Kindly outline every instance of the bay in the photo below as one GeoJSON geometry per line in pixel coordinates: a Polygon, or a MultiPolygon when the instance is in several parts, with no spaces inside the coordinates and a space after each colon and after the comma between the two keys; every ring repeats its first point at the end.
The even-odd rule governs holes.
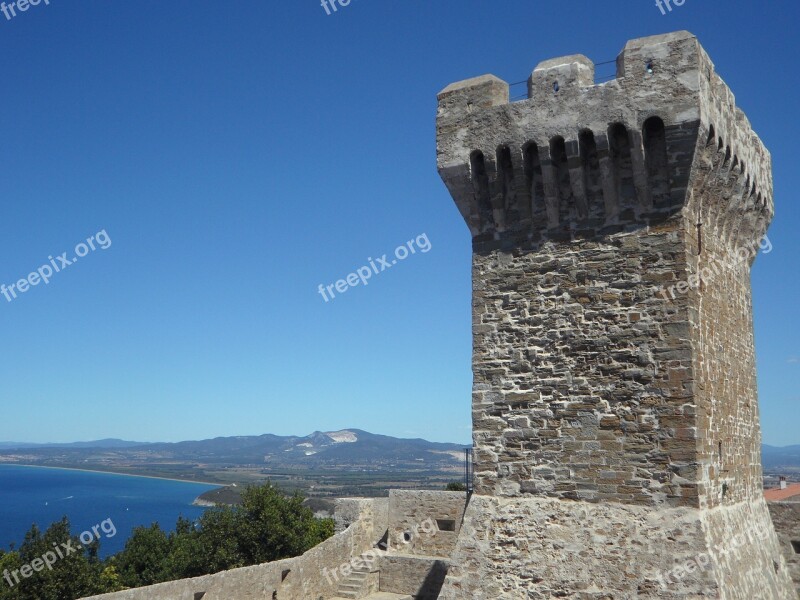
{"type": "Polygon", "coordinates": [[[194,521],[204,512],[205,508],[191,505],[196,497],[204,492],[221,486],[135,476],[62,469],[4,465],[0,465],[0,547],[8,549],[13,542],[17,548],[34,522],[43,532],[50,524],[66,516],[70,519],[73,535],[79,535],[110,518],[113,528],[106,522],[105,529],[100,529],[100,554],[104,557],[122,550],[134,527],[156,522],[167,531],[173,530],[179,514],[194,521]],[[110,535],[114,528],[117,534],[110,535]]]}

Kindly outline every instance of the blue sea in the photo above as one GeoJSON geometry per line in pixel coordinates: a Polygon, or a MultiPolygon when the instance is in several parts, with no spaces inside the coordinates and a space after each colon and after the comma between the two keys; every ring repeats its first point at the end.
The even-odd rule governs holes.
{"type": "Polygon", "coordinates": [[[121,475],[46,468],[0,465],[0,548],[7,549],[12,542],[17,548],[34,522],[43,530],[64,516],[69,517],[73,534],[78,535],[107,519],[111,520],[118,533],[109,538],[100,530],[101,541],[100,552],[103,557],[121,550],[134,527],[156,522],[167,531],[173,530],[179,514],[195,521],[206,509],[191,505],[197,496],[218,486],[121,475]]]}

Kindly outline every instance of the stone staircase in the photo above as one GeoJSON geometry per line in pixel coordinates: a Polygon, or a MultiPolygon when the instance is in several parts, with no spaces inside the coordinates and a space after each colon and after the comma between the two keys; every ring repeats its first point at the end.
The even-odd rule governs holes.
{"type": "Polygon", "coordinates": [[[368,594],[378,590],[378,573],[373,574],[373,570],[367,564],[353,569],[351,575],[339,583],[336,599],[357,600],[370,597],[368,594]]]}
{"type": "Polygon", "coordinates": [[[376,558],[367,564],[354,561],[349,576],[338,579],[334,596],[327,600],[437,600],[450,566],[450,556],[456,544],[465,507],[465,496],[457,493],[428,491],[411,492],[391,490],[388,507],[388,527],[384,535],[372,550],[376,558]]]}

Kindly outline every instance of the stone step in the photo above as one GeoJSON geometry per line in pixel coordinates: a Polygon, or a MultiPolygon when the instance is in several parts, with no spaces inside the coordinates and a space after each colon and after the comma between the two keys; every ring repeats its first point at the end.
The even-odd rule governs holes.
{"type": "Polygon", "coordinates": [[[350,600],[362,600],[368,592],[377,588],[377,573],[374,585],[371,589],[367,585],[369,576],[374,572],[370,567],[363,567],[357,570],[353,570],[346,578],[339,582],[337,591],[338,597],[350,600]]]}
{"type": "Polygon", "coordinates": [[[356,578],[363,578],[367,576],[371,571],[352,571],[348,577],[349,578],[355,577],[356,578]]]}
{"type": "Polygon", "coordinates": [[[348,596],[352,594],[357,594],[361,589],[361,585],[343,584],[339,586],[338,593],[344,596],[348,596]]]}

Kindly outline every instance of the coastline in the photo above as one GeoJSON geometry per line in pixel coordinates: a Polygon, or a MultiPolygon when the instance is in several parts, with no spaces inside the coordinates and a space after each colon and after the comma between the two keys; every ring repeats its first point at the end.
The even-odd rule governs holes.
{"type": "Polygon", "coordinates": [[[47,469],[51,469],[95,473],[131,477],[136,477],[186,483],[208,485],[220,488],[226,487],[226,484],[212,482],[173,478],[148,475],[142,475],[126,473],[122,473],[114,471],[104,471],[93,469],[88,469],[68,467],[61,467],[42,465],[34,465],[18,463],[12,463],[0,462],[0,466],[10,466],[47,469]]]}

